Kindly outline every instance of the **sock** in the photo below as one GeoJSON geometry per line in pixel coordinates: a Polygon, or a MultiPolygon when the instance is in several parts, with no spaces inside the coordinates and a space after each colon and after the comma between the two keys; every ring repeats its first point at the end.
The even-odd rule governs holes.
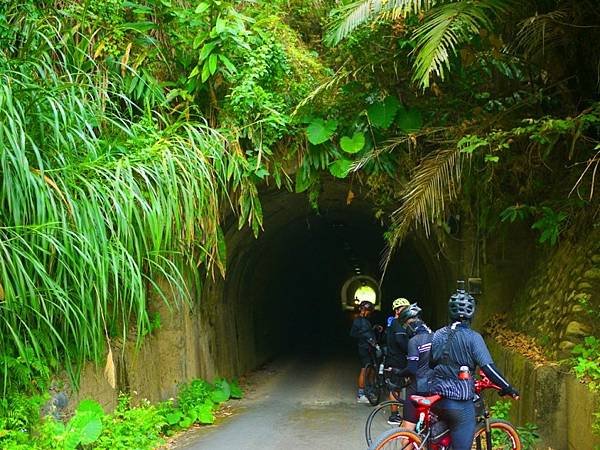
{"type": "Polygon", "coordinates": [[[357,397],[359,397],[363,395],[364,395],[364,389],[359,388],[358,390],[357,397]]]}

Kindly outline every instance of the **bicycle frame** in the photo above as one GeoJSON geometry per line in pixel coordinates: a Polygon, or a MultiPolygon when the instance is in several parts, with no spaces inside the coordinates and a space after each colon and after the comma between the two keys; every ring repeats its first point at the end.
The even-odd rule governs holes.
{"type": "MultiPolygon", "coordinates": [[[[437,417],[431,410],[434,404],[443,398],[438,394],[426,397],[420,396],[411,396],[410,401],[414,402],[416,406],[418,421],[415,430],[423,439],[422,444],[418,450],[426,448],[433,450],[446,450],[451,444],[451,438],[449,430],[447,428],[437,436],[433,436],[433,430],[432,426],[437,422],[437,417]]],[[[480,378],[475,381],[475,393],[479,396],[482,391],[488,389],[501,390],[501,388],[494,384],[480,369],[479,374],[480,378]]],[[[485,422],[486,428],[486,442],[487,448],[492,448],[491,436],[489,424],[489,411],[484,407],[483,416],[478,417],[480,421],[482,417],[485,422]]]]}

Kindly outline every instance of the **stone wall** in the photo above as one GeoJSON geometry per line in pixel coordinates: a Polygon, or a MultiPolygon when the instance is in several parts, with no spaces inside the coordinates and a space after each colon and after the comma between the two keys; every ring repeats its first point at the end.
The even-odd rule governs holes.
{"type": "Polygon", "coordinates": [[[590,233],[573,242],[566,240],[560,243],[555,251],[543,259],[525,287],[518,296],[515,303],[517,314],[513,315],[513,322],[515,327],[535,337],[548,350],[550,355],[558,359],[568,357],[572,348],[586,336],[597,335],[600,330],[598,321],[600,314],[600,228],[592,229],[590,233]]]}
{"type": "MultiPolygon", "coordinates": [[[[530,361],[518,354],[507,350],[492,340],[488,340],[488,346],[496,363],[510,381],[519,388],[522,395],[520,399],[513,404],[511,421],[519,425],[530,423],[537,425],[541,440],[535,448],[541,450],[592,450],[600,444],[600,438],[592,433],[593,413],[600,409],[600,396],[592,394],[586,386],[578,382],[571,373],[560,369],[556,366],[535,367],[530,361]]],[[[494,393],[490,400],[493,401],[497,398],[494,393]]]]}

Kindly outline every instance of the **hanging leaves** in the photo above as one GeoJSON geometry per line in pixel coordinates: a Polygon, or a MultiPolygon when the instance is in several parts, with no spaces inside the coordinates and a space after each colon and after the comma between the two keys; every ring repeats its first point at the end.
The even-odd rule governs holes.
{"type": "Polygon", "coordinates": [[[340,145],[342,149],[347,153],[353,154],[357,153],[363,149],[365,144],[365,137],[364,133],[360,132],[355,132],[351,138],[347,136],[343,136],[340,141],[340,145]]]}
{"type": "Polygon", "coordinates": [[[311,121],[306,131],[309,142],[315,145],[323,143],[329,140],[333,135],[338,126],[338,122],[334,120],[325,120],[318,118],[311,121]]]}

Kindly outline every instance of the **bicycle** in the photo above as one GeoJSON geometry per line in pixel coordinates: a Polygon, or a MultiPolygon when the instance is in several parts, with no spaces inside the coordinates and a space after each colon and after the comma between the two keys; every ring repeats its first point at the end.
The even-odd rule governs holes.
{"type": "MultiPolygon", "coordinates": [[[[428,397],[418,396],[411,396],[410,400],[415,403],[419,419],[415,431],[401,428],[392,429],[385,432],[370,446],[368,450],[391,450],[395,449],[416,450],[447,450],[451,445],[450,431],[444,422],[437,417],[431,410],[432,406],[443,397],[436,394],[428,397]]],[[[513,425],[504,420],[491,418],[483,400],[479,395],[484,389],[492,389],[500,391],[500,387],[496,385],[480,371],[480,379],[475,381],[477,423],[472,446],[472,450],[523,450],[519,435],[513,425]]]]}
{"type": "MultiPolygon", "coordinates": [[[[372,410],[367,418],[365,425],[365,437],[368,446],[372,444],[373,438],[378,436],[385,431],[389,430],[392,425],[388,424],[388,418],[392,408],[395,407],[400,414],[403,410],[405,400],[400,397],[402,389],[407,385],[401,386],[394,384],[388,377],[384,375],[384,381],[386,386],[386,390],[391,393],[395,400],[388,400],[380,403],[372,410]]],[[[384,373],[389,375],[389,370],[384,373]]]]}
{"type": "MultiPolygon", "coordinates": [[[[378,405],[380,401],[386,385],[384,371],[386,349],[384,346],[380,357],[377,356],[373,350],[370,351],[371,361],[372,362],[365,367],[365,395],[372,406],[378,405]]],[[[377,342],[381,342],[382,330],[378,330],[377,335],[377,342]]]]}

